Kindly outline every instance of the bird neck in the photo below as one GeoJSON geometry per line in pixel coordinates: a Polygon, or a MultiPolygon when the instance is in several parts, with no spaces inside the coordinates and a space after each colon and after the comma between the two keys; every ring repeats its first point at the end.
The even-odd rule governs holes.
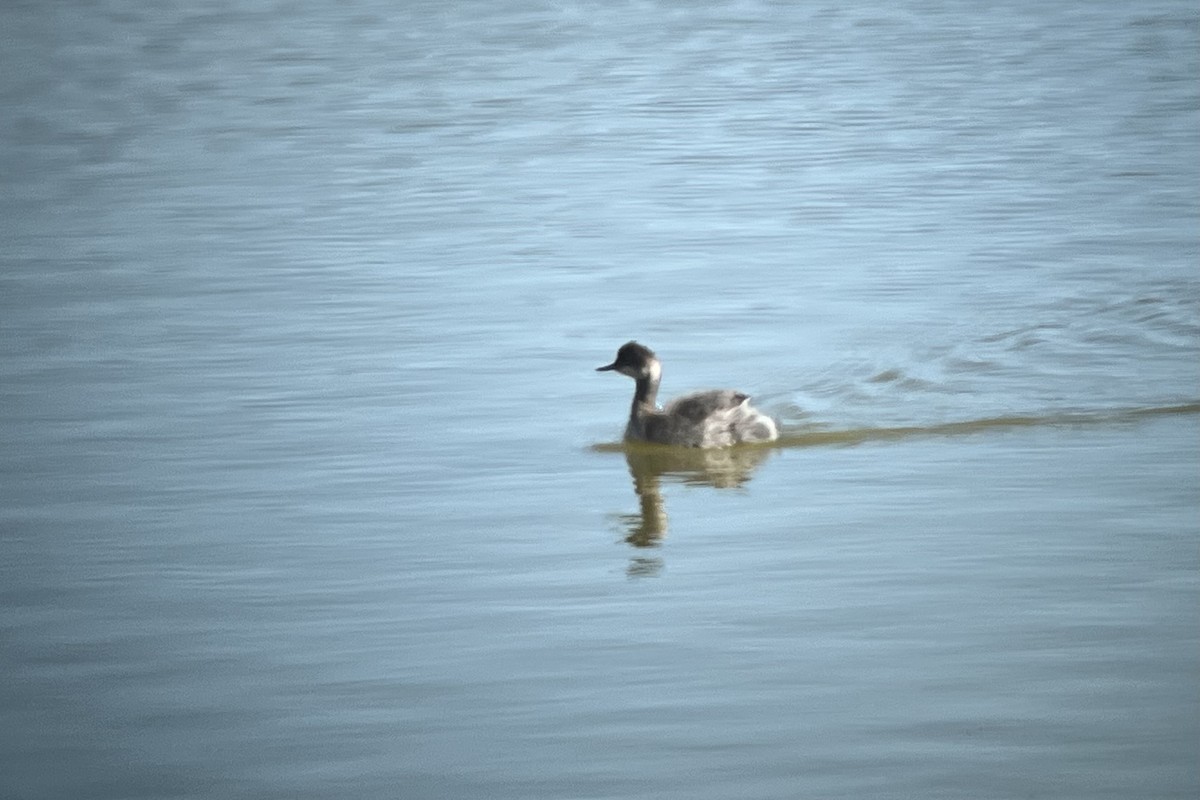
{"type": "Polygon", "coordinates": [[[652,412],[656,410],[656,400],[661,378],[661,366],[656,362],[651,362],[646,374],[636,378],[636,386],[631,410],[631,414],[635,417],[644,412],[652,412]]]}

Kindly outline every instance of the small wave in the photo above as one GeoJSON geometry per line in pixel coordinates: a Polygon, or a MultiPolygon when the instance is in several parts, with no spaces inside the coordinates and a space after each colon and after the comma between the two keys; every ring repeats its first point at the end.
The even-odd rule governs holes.
{"type": "Polygon", "coordinates": [[[852,445],[874,441],[884,441],[929,436],[946,436],[967,435],[1015,428],[1099,425],[1129,423],[1152,417],[1200,414],[1200,401],[1173,405],[1130,408],[1104,411],[1060,412],[1026,415],[1016,414],[942,423],[905,426],[860,427],[840,429],[814,427],[807,429],[785,429],[775,447],[807,447],[837,445],[852,445]]]}

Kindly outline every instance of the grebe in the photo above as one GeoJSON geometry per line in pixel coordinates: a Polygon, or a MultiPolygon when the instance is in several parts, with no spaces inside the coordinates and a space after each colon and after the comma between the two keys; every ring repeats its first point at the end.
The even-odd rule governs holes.
{"type": "Polygon", "coordinates": [[[639,343],[632,341],[621,346],[613,363],[597,368],[597,371],[616,371],[635,380],[636,386],[625,436],[626,441],[642,441],[691,447],[712,448],[742,443],[758,443],[774,441],[779,436],[776,421],[749,405],[749,395],[731,390],[711,390],[686,395],[673,401],[660,411],[655,404],[661,377],[661,364],[653,352],[639,343]]]}

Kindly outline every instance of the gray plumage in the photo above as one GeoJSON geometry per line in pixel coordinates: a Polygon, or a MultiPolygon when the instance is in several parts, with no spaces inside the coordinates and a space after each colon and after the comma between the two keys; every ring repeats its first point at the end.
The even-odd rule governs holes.
{"type": "Polygon", "coordinates": [[[691,447],[713,448],[742,443],[770,442],[779,437],[776,421],[749,405],[749,395],[733,390],[710,390],[682,396],[659,410],[655,404],[661,377],[661,364],[653,352],[637,342],[629,342],[620,348],[613,363],[600,368],[596,371],[616,371],[635,379],[636,388],[625,433],[625,439],[691,447]]]}

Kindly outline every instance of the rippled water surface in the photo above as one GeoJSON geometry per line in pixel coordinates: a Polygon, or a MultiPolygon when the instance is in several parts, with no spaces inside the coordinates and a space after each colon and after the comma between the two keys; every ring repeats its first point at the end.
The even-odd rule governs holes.
{"type": "Polygon", "coordinates": [[[1129,798],[1193,798],[1200,789],[1200,557],[1200,14],[1192,2],[955,4],[685,3],[364,3],[6,3],[0,11],[0,633],[0,796],[19,798],[1129,798]],[[621,446],[630,381],[594,370],[631,337],[653,346],[665,363],[664,393],[734,385],[783,422],[780,446],[709,453],[621,446]]]}

